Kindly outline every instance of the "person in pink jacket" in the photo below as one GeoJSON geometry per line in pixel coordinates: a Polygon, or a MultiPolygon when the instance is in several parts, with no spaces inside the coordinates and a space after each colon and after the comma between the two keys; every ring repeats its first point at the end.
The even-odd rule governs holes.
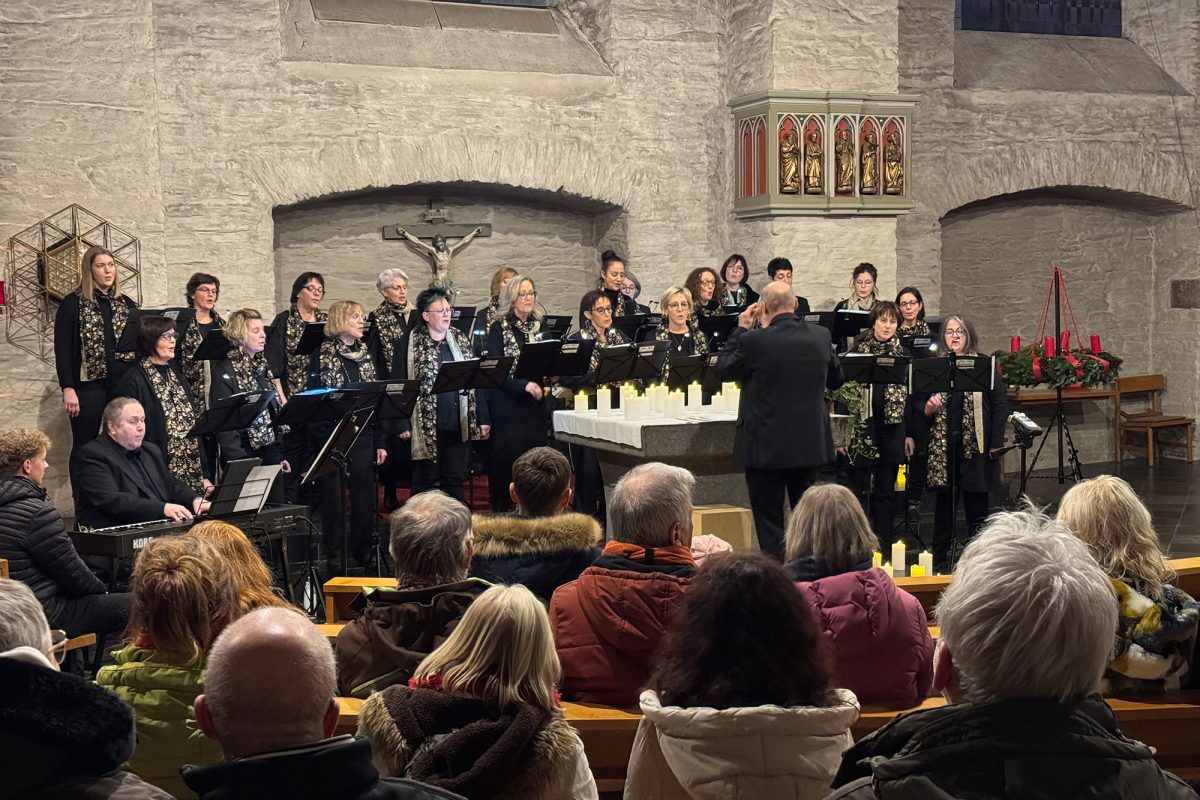
{"type": "Polygon", "coordinates": [[[916,598],[898,587],[882,569],[872,567],[872,554],[880,545],[861,506],[849,488],[832,484],[821,484],[808,488],[792,514],[786,532],[786,569],[817,616],[818,625],[835,644],[837,685],[853,691],[862,704],[883,704],[907,707],[918,705],[927,695],[931,684],[933,644],[924,610],[916,598]]]}

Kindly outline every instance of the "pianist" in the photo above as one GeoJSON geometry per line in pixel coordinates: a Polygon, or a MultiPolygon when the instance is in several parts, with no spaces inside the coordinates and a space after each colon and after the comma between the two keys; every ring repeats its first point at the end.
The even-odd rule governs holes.
{"type": "Polygon", "coordinates": [[[143,441],[145,434],[145,413],[141,404],[127,397],[118,397],[109,402],[103,412],[103,433],[79,452],[75,493],[78,499],[76,513],[79,524],[99,528],[164,519],[185,521],[207,510],[209,503],[169,472],[160,449],[152,443],[143,441]]]}

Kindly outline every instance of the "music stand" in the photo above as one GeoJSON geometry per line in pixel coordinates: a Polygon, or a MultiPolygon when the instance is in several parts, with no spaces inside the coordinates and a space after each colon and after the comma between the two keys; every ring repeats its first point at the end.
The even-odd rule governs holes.
{"type": "Polygon", "coordinates": [[[679,356],[671,358],[668,367],[667,385],[669,390],[683,390],[692,383],[700,383],[703,392],[711,394],[721,388],[721,381],[715,370],[716,353],[705,355],[679,356]]]}
{"type": "MultiPolygon", "coordinates": [[[[628,339],[632,342],[636,340],[639,331],[650,324],[651,314],[634,314],[629,315],[615,316],[612,321],[612,327],[619,331],[628,339]]],[[[660,320],[662,315],[658,315],[660,320]]]]}
{"type": "Polygon", "coordinates": [[[646,317],[646,322],[641,328],[636,331],[636,337],[633,341],[639,343],[655,337],[659,328],[663,326],[664,318],[662,314],[652,313],[646,317]]]}
{"type": "Polygon", "coordinates": [[[209,511],[209,516],[218,517],[244,512],[251,512],[256,515],[260,512],[267,501],[275,481],[282,470],[281,465],[261,465],[261,458],[248,458],[229,462],[219,485],[215,488],[209,511]]]}
{"type": "Polygon", "coordinates": [[[733,328],[738,325],[739,314],[716,314],[700,318],[699,323],[700,330],[704,333],[710,344],[710,349],[720,349],[715,345],[725,342],[733,328]]]}
{"type": "Polygon", "coordinates": [[[597,342],[593,339],[568,342],[553,339],[522,344],[512,378],[540,382],[549,376],[566,377],[573,377],[586,374],[590,368],[590,359],[597,342]]]}
{"type": "Polygon", "coordinates": [[[934,357],[937,355],[937,349],[933,335],[902,335],[899,337],[902,344],[910,353],[913,359],[920,359],[934,357]]]}
{"type": "Polygon", "coordinates": [[[571,326],[571,317],[568,315],[544,315],[541,321],[541,333],[543,337],[560,340],[565,338],[569,331],[571,326]]]}
{"type": "MultiPolygon", "coordinates": [[[[309,469],[302,478],[301,484],[308,484],[332,472],[340,478],[336,487],[336,512],[342,522],[342,534],[340,546],[342,568],[348,567],[348,541],[349,525],[345,519],[344,494],[351,481],[350,468],[351,453],[356,442],[369,425],[375,413],[374,406],[363,408],[353,408],[341,418],[328,438],[322,446],[309,469]]],[[[359,401],[359,393],[355,392],[353,400],[359,401]]]]}
{"type": "Polygon", "coordinates": [[[215,327],[203,337],[201,343],[191,357],[192,361],[219,361],[227,358],[233,347],[223,331],[215,327]]]}
{"type": "Polygon", "coordinates": [[[138,332],[141,326],[141,318],[149,316],[166,316],[166,309],[154,309],[132,308],[129,313],[127,323],[115,346],[115,352],[136,352],[138,348],[138,332]]]}
{"type": "Polygon", "coordinates": [[[835,341],[852,339],[868,327],[869,312],[856,309],[839,309],[834,312],[834,319],[832,333],[835,341]]]}
{"type": "Polygon", "coordinates": [[[356,407],[359,393],[342,389],[318,389],[294,394],[273,421],[276,426],[288,425],[293,428],[315,422],[329,421],[340,419],[356,407]]]}
{"type": "Polygon", "coordinates": [[[462,391],[470,389],[502,389],[515,360],[515,358],[507,357],[488,357],[441,362],[431,393],[436,394],[452,391],[462,391]]]}
{"type": "Polygon", "coordinates": [[[271,403],[275,395],[275,390],[258,390],[260,391],[238,393],[221,398],[215,401],[200,415],[188,434],[188,438],[247,428],[271,403]]]}
{"type": "Polygon", "coordinates": [[[596,380],[597,386],[631,380],[647,380],[656,379],[661,376],[668,354],[668,342],[654,341],[634,345],[630,344],[601,348],[596,380]]]}
{"type": "Polygon", "coordinates": [[[314,323],[306,323],[304,330],[294,352],[298,355],[310,355],[315,352],[325,339],[325,322],[316,322],[314,323]]]}
{"type": "Polygon", "coordinates": [[[451,326],[455,328],[468,337],[471,336],[477,309],[473,306],[452,306],[451,326]]]}
{"type": "Polygon", "coordinates": [[[834,326],[834,312],[813,312],[800,317],[805,323],[819,325],[828,329],[832,333],[834,326]]]}

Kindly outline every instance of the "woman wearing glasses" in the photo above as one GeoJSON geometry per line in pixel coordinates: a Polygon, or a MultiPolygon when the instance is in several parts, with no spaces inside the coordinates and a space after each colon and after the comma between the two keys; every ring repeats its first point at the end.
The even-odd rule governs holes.
{"type": "Polygon", "coordinates": [[[901,314],[898,335],[905,337],[924,336],[930,336],[930,329],[925,320],[925,311],[921,292],[915,287],[909,286],[903,288],[897,293],[896,302],[901,314]]]}
{"type": "Polygon", "coordinates": [[[760,295],[748,284],[749,272],[745,258],[740,254],[733,254],[726,259],[720,270],[720,278],[725,287],[727,305],[739,311],[758,301],[760,295]]]}
{"type": "Polygon", "coordinates": [[[656,333],[656,340],[668,343],[668,355],[664,364],[662,376],[664,381],[668,378],[671,358],[707,354],[709,349],[707,339],[698,326],[697,315],[693,313],[693,303],[692,294],[687,287],[671,286],[664,292],[661,301],[664,310],[663,321],[656,333]]]}
{"type": "MultiPolygon", "coordinates": [[[[624,259],[613,250],[606,250],[600,255],[601,267],[597,288],[605,294],[613,304],[614,316],[623,316],[635,313],[636,303],[624,294],[624,289],[626,270],[624,259]]],[[[578,323],[582,326],[584,319],[585,306],[581,300],[578,323]]]]}
{"type": "Polygon", "coordinates": [[[138,352],[141,358],[135,366],[126,372],[117,386],[114,396],[134,398],[142,405],[146,415],[144,440],[156,444],[166,458],[169,471],[190,489],[205,497],[213,490],[212,475],[200,438],[187,436],[203,410],[203,405],[193,393],[187,380],[177,367],[176,352],[178,335],[175,320],[162,316],[143,316],[138,319],[138,352]]]}
{"type": "Polygon", "coordinates": [[[716,271],[706,267],[701,267],[691,271],[685,281],[684,286],[691,295],[693,303],[693,314],[697,319],[724,312],[724,307],[727,302],[724,287],[716,271]]]}
{"type": "MultiPolygon", "coordinates": [[[[184,291],[188,306],[175,316],[178,335],[175,360],[178,369],[188,381],[194,396],[203,403],[208,396],[210,381],[209,377],[212,361],[198,361],[193,358],[205,337],[213,330],[219,330],[223,325],[223,321],[215,309],[220,290],[220,279],[207,273],[197,272],[191,276],[184,291]]],[[[215,458],[217,450],[217,441],[215,436],[204,436],[205,453],[208,458],[215,458]]],[[[214,473],[215,463],[208,463],[205,471],[214,473]]]]}
{"type": "MultiPolygon", "coordinates": [[[[933,546],[936,571],[947,572],[952,569],[955,556],[981,526],[988,513],[989,493],[999,486],[999,463],[990,455],[1004,445],[1007,415],[1006,386],[1000,374],[995,373],[991,390],[987,392],[951,391],[917,399],[918,407],[924,410],[924,423],[928,428],[927,484],[937,490],[933,546]],[[956,521],[952,515],[954,499],[951,491],[959,493],[967,525],[967,536],[958,536],[956,521]]],[[[972,326],[959,315],[946,316],[943,328],[943,342],[947,351],[959,356],[976,355],[976,338],[972,326]]]]}
{"type": "MultiPolygon", "coordinates": [[[[512,510],[513,505],[509,493],[512,463],[527,450],[548,444],[548,410],[543,400],[545,393],[539,382],[509,377],[501,389],[492,391],[488,400],[492,429],[493,446],[489,467],[489,493],[493,513],[512,510]]],[[[490,328],[483,347],[487,357],[518,357],[522,345],[539,340],[541,319],[536,309],[538,292],[532,279],[519,275],[512,278],[500,293],[499,306],[502,315],[490,328]]]]}
{"type": "Polygon", "coordinates": [[[846,309],[852,310],[871,311],[877,300],[876,292],[877,270],[872,264],[864,262],[856,266],[852,272],[851,295],[837,304],[834,311],[846,309]]]}

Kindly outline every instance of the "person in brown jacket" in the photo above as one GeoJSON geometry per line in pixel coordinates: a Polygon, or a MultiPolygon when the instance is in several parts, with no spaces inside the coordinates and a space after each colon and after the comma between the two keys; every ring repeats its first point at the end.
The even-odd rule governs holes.
{"type": "Polygon", "coordinates": [[[664,630],[681,602],[695,568],[691,550],[692,528],[692,491],[695,481],[690,471],[660,463],[648,463],[634,468],[621,479],[613,491],[608,513],[615,539],[605,546],[602,555],[575,580],[560,587],[552,596],[550,616],[556,647],[563,669],[562,693],[568,699],[634,709],[652,667],[652,656],[664,630]]]}
{"type": "Polygon", "coordinates": [[[396,567],[397,589],[368,588],[351,605],[359,614],[339,632],[335,647],[339,695],[363,698],[386,687],[406,684],[420,662],[448,637],[474,599],[491,585],[485,581],[466,577],[472,556],[471,515],[465,505],[437,489],[416,495],[391,517],[390,552],[396,567]]]}

